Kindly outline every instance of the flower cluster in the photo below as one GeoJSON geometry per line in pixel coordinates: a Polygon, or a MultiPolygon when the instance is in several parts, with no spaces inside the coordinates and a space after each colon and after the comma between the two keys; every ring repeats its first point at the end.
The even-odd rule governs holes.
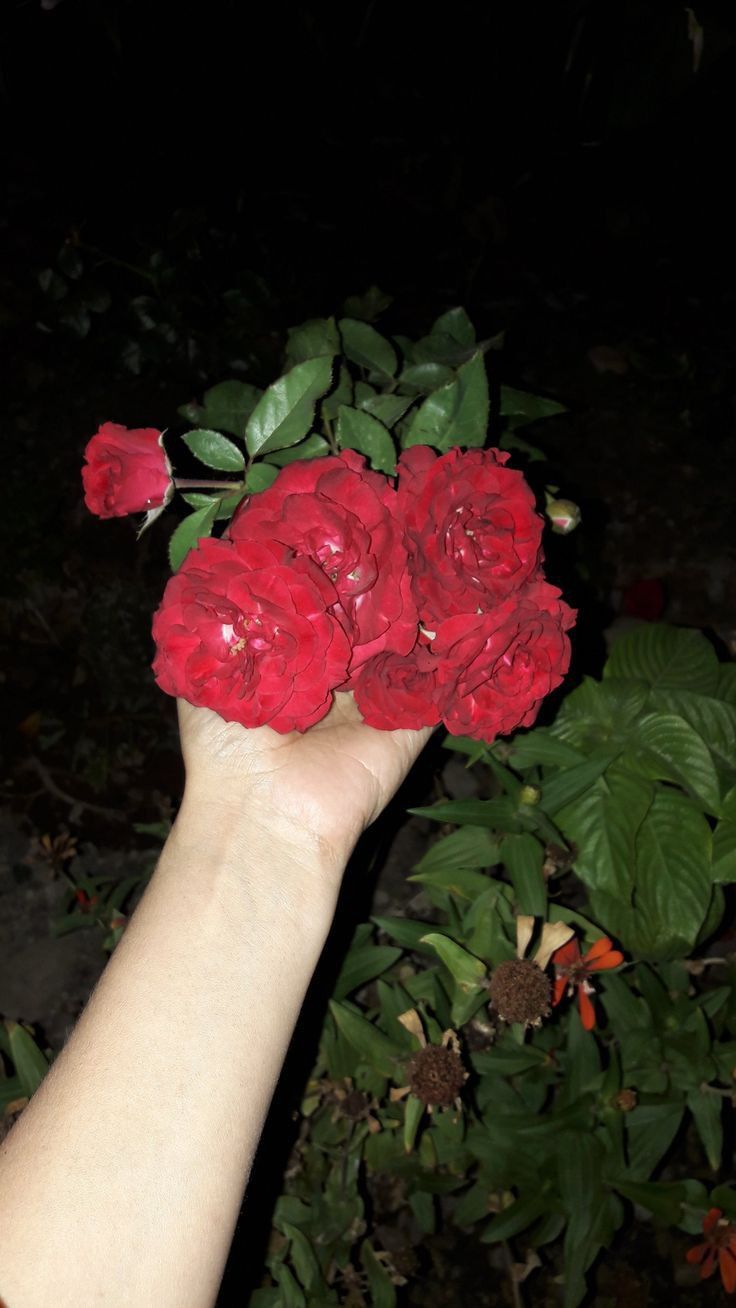
{"type": "MultiPolygon", "coordinates": [[[[278,731],[305,730],[327,714],[336,690],[352,690],[365,722],[378,729],[431,727],[443,722],[449,731],[488,741],[533,722],[544,697],[560,683],[570,661],[568,632],[575,615],[542,575],[541,519],[523,474],[507,467],[508,455],[495,450],[450,451],[442,455],[419,445],[402,453],[397,481],[369,469],[364,458],[351,450],[317,460],[294,462],[283,469],[270,489],[245,497],[222,539],[202,539],[169,582],[154,621],[156,681],[164,690],[247,726],[269,725],[278,731]]],[[[153,432],[127,433],[138,441],[124,450],[115,424],[105,424],[86,452],[85,484],[88,506],[105,517],[163,504],[172,487],[170,469],[153,432]]]]}

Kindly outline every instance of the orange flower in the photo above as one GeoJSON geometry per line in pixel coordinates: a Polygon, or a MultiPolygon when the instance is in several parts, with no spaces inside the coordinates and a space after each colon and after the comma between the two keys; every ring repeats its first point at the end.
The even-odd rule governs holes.
{"type": "Polygon", "coordinates": [[[594,993],[594,988],[589,979],[591,973],[615,968],[624,961],[622,952],[612,948],[612,941],[607,937],[602,937],[594,942],[585,955],[581,956],[577,940],[568,941],[551,956],[555,971],[552,1001],[553,1007],[558,1004],[566,993],[570,995],[576,990],[582,1024],[587,1031],[595,1027],[595,1013],[590,995],[594,993]]]}
{"type": "Polygon", "coordinates": [[[700,1263],[700,1276],[704,1279],[712,1275],[715,1269],[717,1259],[721,1278],[725,1291],[730,1294],[736,1291],[736,1224],[723,1217],[722,1210],[712,1207],[703,1219],[703,1232],[706,1237],[705,1241],[691,1248],[686,1254],[687,1261],[693,1264],[700,1263]]]}

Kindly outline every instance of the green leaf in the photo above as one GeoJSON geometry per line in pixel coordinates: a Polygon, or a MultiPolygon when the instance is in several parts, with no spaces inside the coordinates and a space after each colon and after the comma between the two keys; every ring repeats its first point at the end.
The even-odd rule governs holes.
{"type": "Polygon", "coordinates": [[[645,624],[617,638],[604,670],[604,677],[631,678],[644,680],[654,689],[690,690],[707,695],[716,695],[719,677],[719,666],[715,653],[706,638],[698,631],[678,628],[664,624],[645,624]]]}
{"type": "Polygon", "coordinates": [[[508,452],[518,451],[526,456],[530,463],[547,461],[547,455],[537,446],[526,440],[513,431],[507,430],[502,432],[498,441],[499,448],[508,452]]]}
{"type": "MultiPolygon", "coordinates": [[[[682,796],[672,789],[658,792],[636,835],[636,882],[632,948],[653,958],[679,957],[688,953],[694,944],[710,903],[711,891],[711,838],[707,820],[682,796]]],[[[629,945],[629,938],[623,935],[624,944],[629,945]]]]}
{"type": "Polygon", "coordinates": [[[544,917],[546,913],[547,897],[546,885],[542,871],[544,856],[544,850],[538,839],[530,834],[511,834],[504,837],[501,845],[500,856],[506,866],[516,894],[518,909],[521,913],[544,917]]]}
{"type": "Polygon", "coordinates": [[[510,427],[522,426],[537,420],[558,414],[566,411],[565,406],[554,400],[508,386],[500,386],[500,416],[508,421],[510,427]]]}
{"type": "Polygon", "coordinates": [[[540,1195],[517,1199],[500,1213],[493,1217],[480,1236],[481,1242],[492,1243],[509,1239],[525,1230],[548,1209],[548,1200],[540,1195]]]}
{"type": "Polygon", "coordinates": [[[576,846],[575,870],[591,890],[600,890],[628,905],[632,894],[636,835],[652,802],[654,789],[644,781],[622,770],[611,767],[605,777],[601,777],[582,795],[556,816],[563,835],[576,846]]]}
{"type": "Polygon", "coordinates": [[[211,468],[224,471],[241,471],[245,466],[244,455],[231,440],[214,430],[198,429],[186,433],[183,437],[183,441],[200,462],[211,468]]]}
{"type": "Polygon", "coordinates": [[[440,933],[433,932],[423,936],[422,943],[431,947],[451,974],[457,985],[465,992],[475,991],[485,982],[488,972],[484,963],[466,950],[451,938],[440,933]]]}
{"type": "Polygon", "coordinates": [[[428,445],[446,452],[454,445],[474,447],[483,445],[486,439],[489,417],[488,381],[482,352],[478,352],[458,369],[456,379],[435,391],[426,398],[416,413],[402,442],[404,446],[428,445]]]}
{"type": "Polygon", "coordinates": [[[343,405],[339,408],[335,435],[341,448],[349,448],[365,455],[369,460],[372,467],[381,472],[391,475],[396,472],[396,455],[393,441],[389,433],[380,421],[369,413],[362,410],[343,405]]]}
{"type": "Polygon", "coordinates": [[[368,981],[374,979],[393,965],[401,956],[402,950],[396,947],[367,944],[350,950],[343,964],[334,987],[334,997],[339,1000],[345,997],[368,981]]]}
{"type": "Polygon", "coordinates": [[[715,693],[718,699],[736,707],[736,662],[719,664],[718,678],[715,693]]]}
{"type": "Polygon", "coordinates": [[[650,713],[641,719],[631,736],[621,764],[648,778],[674,782],[699,799],[710,813],[716,815],[720,812],[721,804],[718,777],[708,748],[702,737],[681,718],[670,714],[650,713]]]}
{"type": "Polygon", "coordinates": [[[460,346],[466,349],[472,348],[476,343],[476,334],[475,329],[465,309],[460,305],[447,311],[435,320],[431,329],[431,334],[443,334],[448,336],[460,346]]]}
{"type": "Polygon", "coordinates": [[[717,824],[713,833],[712,850],[712,874],[714,882],[723,883],[731,883],[736,881],[736,786],[724,798],[722,806],[723,817],[717,824]]]}
{"type": "Polygon", "coordinates": [[[503,1038],[490,1049],[472,1055],[472,1065],[480,1076],[515,1076],[532,1068],[539,1068],[547,1062],[549,1054],[530,1045],[519,1046],[509,1038],[503,1038]]]}
{"type": "Polygon", "coordinates": [[[613,1182],[615,1189],[625,1198],[631,1202],[646,1209],[655,1216],[672,1226],[678,1225],[682,1216],[682,1206],[688,1196],[685,1183],[673,1182],[641,1182],[622,1180],[613,1182]]]}
{"type": "Polygon", "coordinates": [[[719,699],[689,691],[658,690],[651,693],[650,702],[653,708],[665,713],[673,713],[687,722],[706,743],[717,765],[726,775],[736,773],[736,707],[719,699]]]}
{"type": "Polygon", "coordinates": [[[338,355],[341,351],[341,343],[335,319],[332,317],[312,319],[298,326],[288,329],[286,351],[287,357],[293,365],[318,357],[338,355]]]}
{"type": "Polygon", "coordinates": [[[247,488],[240,487],[232,493],[223,493],[219,494],[192,492],[182,493],[182,498],[192,509],[204,509],[211,505],[216,505],[215,521],[225,520],[230,518],[247,492],[247,488]]]}
{"type": "MultiPolygon", "coordinates": [[[[312,459],[328,456],[330,452],[329,444],[321,435],[314,433],[291,448],[277,451],[265,456],[264,461],[265,466],[274,466],[279,468],[301,460],[312,459]]],[[[252,465],[251,470],[255,467],[262,465],[252,465]]]]}
{"type": "Polygon", "coordinates": [[[413,402],[413,397],[394,394],[379,394],[368,396],[357,401],[357,407],[367,412],[377,419],[387,428],[392,428],[404,415],[413,402]]]}
{"type": "Polygon", "coordinates": [[[374,1308],[396,1308],[396,1293],[390,1276],[384,1265],[378,1258],[368,1241],[364,1240],[361,1246],[361,1262],[367,1278],[370,1297],[370,1302],[374,1308]]]}
{"type": "Polygon", "coordinates": [[[337,375],[337,381],[332,390],[327,394],[322,402],[322,416],[330,420],[335,419],[339,408],[341,404],[353,404],[355,396],[355,389],[352,376],[346,364],[341,361],[337,375]]]}
{"type": "Polygon", "coordinates": [[[666,1102],[639,1105],[626,1115],[626,1130],[628,1145],[628,1176],[634,1180],[647,1180],[666,1153],[679,1129],[684,1113],[683,1103],[666,1102]]]}
{"type": "Polygon", "coordinates": [[[316,401],[328,390],[331,383],[333,363],[330,357],[324,356],[297,365],[271,385],[262,396],[249,418],[246,429],[246,444],[251,457],[296,445],[309,431],[313,422],[316,401]]]}
{"type": "Polygon", "coordinates": [[[617,757],[618,751],[605,750],[596,753],[590,758],[574,767],[570,767],[560,772],[542,786],[541,805],[546,813],[553,815],[576,799],[591,787],[594,782],[603,774],[617,757]]]}
{"type": "Polygon", "coordinates": [[[553,735],[577,747],[591,751],[607,746],[622,745],[626,743],[637,721],[646,710],[650,690],[645,681],[627,681],[611,678],[601,683],[586,677],[581,684],[566,697],[552,727],[553,735]]]}
{"type": "Polygon", "coordinates": [[[516,770],[522,770],[538,764],[545,766],[573,767],[584,760],[584,755],[570,744],[558,739],[546,728],[539,728],[525,734],[519,734],[513,737],[510,743],[511,748],[510,761],[516,770]]]}
{"type": "Polygon", "coordinates": [[[428,871],[416,873],[406,879],[411,882],[417,882],[429,888],[471,903],[488,888],[488,878],[482,873],[466,867],[450,868],[436,867],[428,871]]]}
{"type": "Polygon", "coordinates": [[[444,801],[430,807],[410,808],[408,813],[444,823],[449,822],[458,825],[469,825],[481,826],[503,830],[516,830],[517,826],[514,821],[517,810],[515,805],[508,798],[495,800],[466,800],[444,801]]]}
{"type": "Polygon", "coordinates": [[[393,297],[382,291],[377,285],[371,285],[363,295],[348,296],[344,302],[344,312],[350,318],[356,319],[367,322],[372,322],[393,303],[393,297]]]}
{"type": "Polygon", "coordinates": [[[172,571],[177,571],[190,549],[194,547],[199,539],[209,536],[216,517],[218,501],[214,501],[209,507],[200,509],[190,514],[181,521],[170,538],[169,545],[169,560],[172,571]]]}
{"type": "Polygon", "coordinates": [[[7,1035],[10,1056],[20,1083],[22,1095],[30,1098],[35,1092],[49,1069],[48,1061],[24,1026],[14,1021],[6,1020],[4,1024],[7,1035]]]}
{"type": "Polygon", "coordinates": [[[717,1093],[709,1093],[708,1088],[694,1089],[689,1092],[687,1098],[687,1105],[692,1114],[710,1166],[714,1172],[720,1169],[723,1144],[723,1129],[722,1114],[723,1098],[717,1093]]]}
{"type": "Polygon", "coordinates": [[[329,1008],[340,1032],[360,1057],[384,1076],[392,1077],[396,1070],[397,1061],[402,1055],[401,1047],[395,1043],[368,1020],[343,1004],[330,999],[329,1008]]]}
{"type": "Polygon", "coordinates": [[[290,1257],[300,1283],[307,1292],[314,1289],[324,1288],[324,1283],[317,1257],[311,1244],[304,1233],[297,1227],[287,1222],[281,1221],[281,1229],[290,1241],[290,1257]]]}
{"type": "Polygon", "coordinates": [[[411,364],[405,367],[400,376],[401,385],[424,394],[430,394],[441,387],[452,383],[455,379],[455,372],[451,367],[437,362],[428,361],[411,364]]]}
{"type": "Polygon", "coordinates": [[[413,1095],[409,1095],[405,1102],[405,1111],[403,1131],[403,1145],[405,1153],[411,1153],[414,1148],[417,1132],[424,1113],[424,1105],[420,1099],[413,1095]]]}
{"type": "Polygon", "coordinates": [[[432,924],[411,918],[374,916],[371,920],[382,930],[392,937],[402,948],[420,952],[434,958],[435,954],[434,950],[422,943],[422,939],[432,928],[432,924]]]}
{"type": "Polygon", "coordinates": [[[17,1076],[0,1078],[0,1116],[8,1105],[19,1099],[26,1099],[27,1095],[21,1082],[17,1076]]]}
{"type": "Polygon", "coordinates": [[[249,494],[257,493],[267,489],[273,484],[278,475],[278,470],[269,464],[260,462],[251,464],[246,477],[246,488],[249,494]]]}
{"type": "Polygon", "coordinates": [[[236,380],[229,380],[218,384],[206,391],[202,406],[195,403],[181,406],[177,411],[189,421],[203,427],[220,431],[225,431],[242,438],[244,434],[247,421],[262,393],[260,389],[250,384],[236,380]]]}
{"type": "Polygon", "coordinates": [[[346,317],[340,320],[339,327],[345,356],[352,362],[372,373],[378,373],[390,378],[394,377],[397,367],[396,353],[392,344],[367,323],[354,318],[346,317]]]}
{"type": "Polygon", "coordinates": [[[306,1300],[302,1290],[289,1268],[283,1263],[275,1268],[273,1274],[278,1283],[280,1296],[279,1300],[280,1308],[306,1308],[306,1300]]]}
{"type": "MultiPolygon", "coordinates": [[[[422,874],[445,872],[450,876],[455,870],[486,868],[494,866],[499,860],[499,846],[485,827],[466,826],[434,842],[414,867],[415,873],[422,874]]],[[[420,880],[419,876],[412,879],[420,880]]]]}

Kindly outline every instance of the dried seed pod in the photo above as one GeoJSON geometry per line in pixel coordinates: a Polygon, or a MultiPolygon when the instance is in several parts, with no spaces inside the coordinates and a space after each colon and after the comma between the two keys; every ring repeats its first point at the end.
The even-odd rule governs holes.
{"type": "Polygon", "coordinates": [[[408,1066],[409,1091],[429,1107],[448,1107],[454,1104],[458,1097],[466,1078],[466,1074],[459,1053],[453,1048],[446,1046],[428,1045],[414,1054],[408,1066]]]}
{"type": "Polygon", "coordinates": [[[515,959],[502,962],[494,969],[489,986],[491,1005],[506,1022],[537,1026],[550,1012],[551,987],[549,979],[534,961],[523,959],[515,959]]]}

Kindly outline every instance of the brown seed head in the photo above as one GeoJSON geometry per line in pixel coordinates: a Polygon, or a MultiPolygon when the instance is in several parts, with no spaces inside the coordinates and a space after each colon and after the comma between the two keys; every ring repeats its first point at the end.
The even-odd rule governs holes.
{"type": "Polygon", "coordinates": [[[630,1088],[624,1088],[616,1094],[614,1101],[616,1105],[621,1112],[631,1112],[636,1106],[638,1101],[636,1091],[630,1088]]]}
{"type": "Polygon", "coordinates": [[[506,1022],[528,1025],[539,1025],[541,1021],[550,1011],[551,988],[549,978],[532,960],[515,959],[502,962],[494,969],[489,986],[491,1004],[506,1022]]]}
{"type": "Polygon", "coordinates": [[[415,1053],[410,1062],[407,1071],[410,1091],[427,1106],[448,1107],[455,1102],[463,1086],[466,1076],[460,1056],[455,1050],[446,1046],[428,1045],[415,1053]]]}

